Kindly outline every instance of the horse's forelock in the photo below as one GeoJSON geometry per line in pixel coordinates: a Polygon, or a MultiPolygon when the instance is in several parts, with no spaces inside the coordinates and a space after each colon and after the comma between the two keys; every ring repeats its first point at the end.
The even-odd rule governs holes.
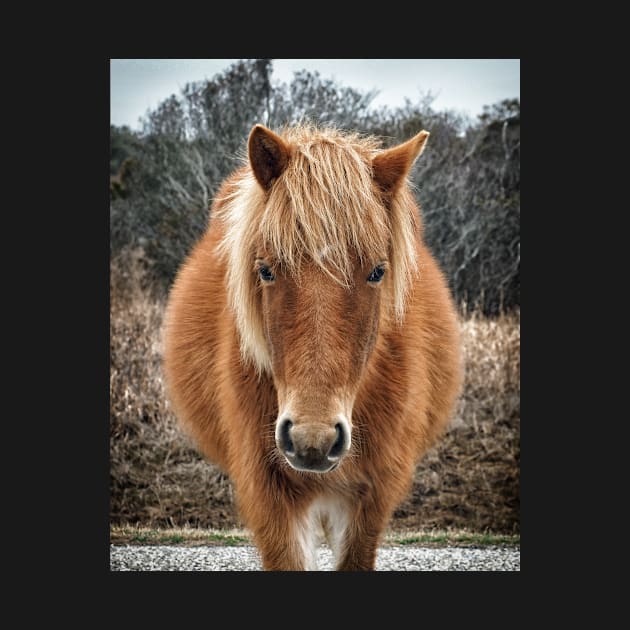
{"type": "Polygon", "coordinates": [[[362,261],[377,260],[386,256],[391,237],[391,229],[387,212],[378,199],[372,179],[370,153],[349,143],[345,145],[325,139],[295,146],[291,160],[282,176],[272,190],[261,217],[260,228],[265,245],[278,260],[292,273],[297,273],[300,263],[306,256],[341,283],[349,284],[352,276],[351,255],[356,253],[362,261]]]}
{"type": "Polygon", "coordinates": [[[227,281],[230,302],[235,314],[241,338],[241,350],[245,360],[251,360],[260,372],[271,372],[271,360],[264,333],[256,277],[253,271],[257,245],[261,242],[270,255],[292,274],[297,274],[303,259],[309,258],[340,283],[349,285],[352,277],[352,253],[365,262],[377,262],[389,256],[392,293],[391,304],[397,319],[402,320],[411,277],[416,268],[415,235],[418,218],[411,193],[405,189],[385,208],[374,184],[371,161],[377,146],[375,139],[331,130],[316,131],[311,128],[299,127],[287,131],[284,136],[293,148],[291,158],[285,170],[267,195],[261,188],[248,167],[241,173],[224,205],[226,232],[221,246],[228,263],[227,281]]]}

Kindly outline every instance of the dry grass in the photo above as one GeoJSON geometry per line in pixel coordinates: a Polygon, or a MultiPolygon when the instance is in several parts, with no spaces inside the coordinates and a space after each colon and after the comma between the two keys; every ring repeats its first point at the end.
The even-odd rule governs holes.
{"type": "MultiPolygon", "coordinates": [[[[143,284],[139,254],[134,254],[122,265],[112,264],[110,338],[111,347],[110,390],[110,524],[120,526],[134,524],[149,527],[195,527],[219,529],[243,527],[234,507],[232,484],[226,476],[199,456],[187,438],[179,431],[165,395],[160,366],[160,330],[165,298],[153,295],[143,284]]],[[[464,391],[451,429],[419,464],[409,497],[395,513],[390,525],[393,530],[452,529],[513,534],[519,532],[520,384],[520,318],[518,314],[504,315],[492,320],[473,314],[462,318],[466,374],[464,391]]]]}
{"type": "Polygon", "coordinates": [[[477,531],[515,533],[520,531],[519,507],[520,455],[520,314],[514,313],[490,319],[473,314],[462,319],[465,377],[463,393],[450,429],[435,447],[428,452],[418,465],[410,495],[394,514],[393,525],[399,529],[465,527],[477,531]]]}

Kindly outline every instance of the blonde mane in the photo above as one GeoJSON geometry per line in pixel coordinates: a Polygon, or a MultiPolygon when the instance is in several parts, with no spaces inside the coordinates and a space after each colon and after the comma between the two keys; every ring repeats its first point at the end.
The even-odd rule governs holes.
{"type": "Polygon", "coordinates": [[[417,266],[416,237],[420,227],[417,207],[408,186],[404,186],[386,208],[373,178],[372,159],[379,151],[378,139],[328,128],[322,129],[302,125],[285,130],[281,135],[290,147],[290,159],[285,170],[266,193],[257,182],[248,163],[235,175],[228,192],[217,201],[216,217],[225,221],[225,235],[220,245],[220,253],[227,261],[227,289],[241,339],[241,353],[245,361],[251,361],[259,372],[271,372],[271,360],[263,329],[259,290],[254,265],[258,247],[263,247],[272,265],[280,265],[289,274],[298,276],[303,260],[311,260],[336,281],[347,287],[352,286],[353,254],[363,263],[376,264],[388,260],[387,288],[390,295],[389,305],[399,323],[404,317],[406,297],[417,266]]]}

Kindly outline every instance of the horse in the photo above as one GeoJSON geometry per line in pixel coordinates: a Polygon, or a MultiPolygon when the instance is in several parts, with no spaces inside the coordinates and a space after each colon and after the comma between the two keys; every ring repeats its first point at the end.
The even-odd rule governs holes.
{"type": "Polygon", "coordinates": [[[375,570],[377,550],[394,511],[409,492],[418,460],[446,431],[461,387],[462,373],[458,319],[445,276],[423,240],[421,214],[407,177],[430,135],[424,130],[405,142],[385,149],[376,137],[305,122],[276,132],[258,123],[251,130],[242,164],[223,181],[212,203],[206,230],[178,271],[168,296],[163,333],[163,369],[167,393],[181,429],[189,435],[199,452],[228,475],[234,486],[236,507],[260,555],[263,570],[317,570],[317,547],[326,541],[332,550],[336,571],[375,570]]]}

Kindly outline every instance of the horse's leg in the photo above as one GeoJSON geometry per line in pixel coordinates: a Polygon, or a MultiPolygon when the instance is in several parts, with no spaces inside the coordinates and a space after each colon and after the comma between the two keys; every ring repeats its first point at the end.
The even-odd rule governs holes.
{"type": "Polygon", "coordinates": [[[315,536],[304,510],[278,492],[272,492],[269,486],[263,487],[258,478],[259,484],[241,490],[237,487],[238,501],[241,515],[253,535],[254,542],[260,554],[264,571],[290,571],[317,570],[315,536]]]}
{"type": "Polygon", "coordinates": [[[317,570],[316,549],[313,539],[308,529],[298,522],[291,522],[291,519],[283,519],[281,523],[276,514],[270,514],[268,523],[263,527],[253,530],[254,540],[262,559],[263,570],[270,571],[292,571],[317,570]]]}
{"type": "Polygon", "coordinates": [[[259,534],[255,534],[254,539],[261,556],[263,570],[268,571],[304,571],[307,567],[304,555],[300,546],[293,541],[287,540],[281,541],[275,537],[271,538],[259,534]]]}
{"type": "Polygon", "coordinates": [[[336,569],[340,571],[370,571],[375,570],[376,554],[377,548],[388,520],[388,515],[381,515],[369,512],[362,507],[357,516],[350,524],[346,532],[345,542],[336,569]]]}
{"type": "Polygon", "coordinates": [[[340,549],[340,553],[337,557],[336,571],[368,571],[375,570],[377,548],[395,506],[400,488],[385,483],[378,486],[367,484],[358,487],[357,494],[358,501],[351,510],[350,516],[340,549]]]}

